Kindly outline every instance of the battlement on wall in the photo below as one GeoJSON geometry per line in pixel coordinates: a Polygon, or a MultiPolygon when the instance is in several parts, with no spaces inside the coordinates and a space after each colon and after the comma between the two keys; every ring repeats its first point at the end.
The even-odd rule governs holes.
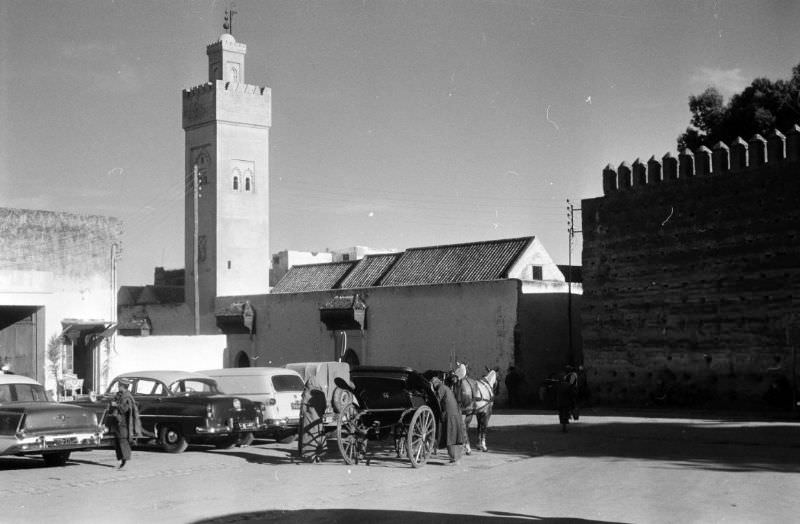
{"type": "MultiPolygon", "coordinates": [[[[221,86],[221,90],[226,92],[239,94],[261,96],[268,96],[270,91],[267,87],[241,83],[217,81],[221,86]]],[[[206,94],[214,90],[216,85],[212,82],[206,82],[206,83],[190,88],[183,90],[183,98],[188,99],[206,94]]]]}
{"type": "Polygon", "coordinates": [[[795,125],[784,134],[776,129],[765,138],[758,134],[746,141],[739,137],[729,145],[719,141],[712,149],[702,146],[693,152],[687,149],[676,157],[669,153],[665,154],[660,161],[653,156],[648,160],[646,164],[637,159],[630,165],[626,162],[621,163],[616,170],[610,163],[603,171],[603,195],[645,186],[656,186],[663,183],[676,183],[697,177],[722,176],[785,163],[800,161],[800,126],[795,125]]]}

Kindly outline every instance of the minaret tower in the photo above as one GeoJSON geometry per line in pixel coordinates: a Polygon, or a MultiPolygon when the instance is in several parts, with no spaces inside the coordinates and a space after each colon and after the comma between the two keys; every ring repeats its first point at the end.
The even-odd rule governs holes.
{"type": "Polygon", "coordinates": [[[199,333],[217,333],[214,313],[216,296],[267,294],[269,282],[269,170],[268,155],[271,118],[271,92],[269,88],[244,83],[246,45],[236,41],[231,34],[225,33],[218,41],[207,46],[209,82],[183,91],[183,127],[185,134],[186,205],[185,256],[186,302],[199,316],[199,333]]]}

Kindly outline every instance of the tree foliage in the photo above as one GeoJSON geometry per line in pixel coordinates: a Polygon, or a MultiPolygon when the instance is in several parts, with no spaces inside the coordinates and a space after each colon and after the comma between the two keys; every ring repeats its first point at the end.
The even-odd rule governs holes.
{"type": "Polygon", "coordinates": [[[49,370],[51,375],[56,382],[58,381],[62,360],[62,345],[63,341],[60,334],[54,334],[48,339],[47,346],[47,357],[49,370]]]}
{"type": "Polygon", "coordinates": [[[716,88],[710,86],[702,94],[689,96],[689,107],[692,114],[691,125],[678,138],[678,150],[682,151],[687,148],[693,150],[703,146],[711,148],[720,141],[729,144],[738,137],[748,140],[756,134],[766,135],[774,129],[786,130],[800,121],[800,63],[792,69],[791,79],[774,81],[764,78],[757,78],[740,93],[734,94],[726,105],[722,96],[716,88]]]}

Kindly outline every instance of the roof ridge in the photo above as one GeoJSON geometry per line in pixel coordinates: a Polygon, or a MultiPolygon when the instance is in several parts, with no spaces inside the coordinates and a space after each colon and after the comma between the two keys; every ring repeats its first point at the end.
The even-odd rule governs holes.
{"type": "Polygon", "coordinates": [[[466,242],[451,244],[442,244],[430,246],[424,246],[408,248],[404,251],[414,251],[445,248],[456,247],[461,247],[471,245],[477,245],[482,244],[486,245],[493,244],[514,242],[523,240],[530,241],[534,239],[536,235],[531,235],[529,236],[481,241],[466,242]]]}
{"type": "Polygon", "coordinates": [[[318,262],[306,264],[294,264],[290,270],[296,267],[307,267],[320,266],[343,265],[352,264],[358,262],[358,260],[351,261],[338,261],[322,262],[318,262]]]}

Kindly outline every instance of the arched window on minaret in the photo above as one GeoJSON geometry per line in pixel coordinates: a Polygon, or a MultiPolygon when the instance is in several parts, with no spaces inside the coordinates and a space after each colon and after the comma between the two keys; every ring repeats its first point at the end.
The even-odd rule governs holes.
{"type": "Polygon", "coordinates": [[[253,176],[252,171],[248,170],[245,171],[244,178],[244,191],[247,192],[252,192],[254,188],[253,187],[253,176]]]}
{"type": "Polygon", "coordinates": [[[232,190],[237,192],[240,191],[241,183],[240,184],[241,179],[241,175],[239,170],[238,168],[234,168],[233,172],[232,181],[232,190]]]}

